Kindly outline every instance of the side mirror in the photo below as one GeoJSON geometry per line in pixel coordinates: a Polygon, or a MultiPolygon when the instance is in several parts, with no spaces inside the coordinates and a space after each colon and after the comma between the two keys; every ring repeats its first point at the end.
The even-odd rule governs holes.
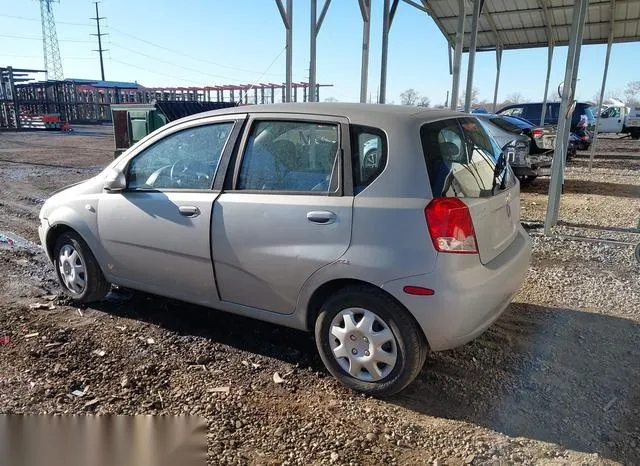
{"type": "Polygon", "coordinates": [[[111,168],[107,173],[104,182],[103,189],[107,192],[114,193],[123,191],[126,187],[126,178],[122,170],[117,168],[111,168]]]}

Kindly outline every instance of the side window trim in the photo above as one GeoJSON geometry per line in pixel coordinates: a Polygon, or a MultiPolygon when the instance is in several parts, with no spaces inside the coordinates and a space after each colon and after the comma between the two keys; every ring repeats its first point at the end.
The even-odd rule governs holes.
{"type": "MultiPolygon", "coordinates": [[[[223,183],[223,191],[230,192],[252,194],[295,195],[305,195],[326,197],[341,196],[348,192],[352,192],[352,183],[345,175],[345,149],[349,149],[348,142],[349,138],[348,127],[343,118],[303,114],[267,113],[249,115],[243,126],[243,132],[236,142],[231,161],[228,167],[223,183]],[[273,190],[251,190],[237,189],[243,159],[254,127],[261,122],[269,122],[267,121],[302,122],[314,124],[331,124],[337,126],[338,136],[338,146],[334,166],[338,164],[338,173],[333,172],[330,181],[330,187],[337,182],[338,186],[336,191],[321,191],[317,192],[303,191],[273,190]],[[337,176],[337,181],[333,178],[337,176]]],[[[351,165],[347,164],[350,171],[351,165]]]]}
{"type": "Polygon", "coordinates": [[[215,191],[215,181],[220,173],[225,155],[232,149],[235,144],[243,123],[246,118],[246,114],[241,115],[225,115],[226,118],[197,120],[193,123],[182,126],[177,126],[166,133],[159,133],[157,138],[152,139],[138,150],[121,165],[127,181],[127,187],[123,192],[211,192],[215,191]],[[128,186],[129,182],[129,176],[131,165],[134,160],[165,140],[178,134],[192,129],[224,123],[233,125],[227,137],[222,150],[212,178],[211,185],[207,188],[131,188],[128,186]]]}

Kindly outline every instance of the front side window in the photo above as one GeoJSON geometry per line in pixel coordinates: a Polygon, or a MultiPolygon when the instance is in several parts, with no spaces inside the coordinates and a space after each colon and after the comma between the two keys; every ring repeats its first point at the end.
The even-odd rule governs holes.
{"type": "Polygon", "coordinates": [[[505,163],[500,163],[506,168],[496,171],[496,165],[501,159],[501,150],[475,118],[463,118],[440,121],[423,125],[420,132],[427,168],[434,197],[466,197],[475,198],[492,196],[502,187],[510,187],[514,182],[505,163]]]}
{"type": "Polygon", "coordinates": [[[155,143],[132,159],[128,169],[128,176],[127,185],[129,189],[139,190],[152,189],[211,189],[217,166],[234,123],[229,122],[204,125],[190,128],[171,134],[155,143]]]}
{"type": "Polygon", "coordinates": [[[602,117],[605,118],[616,118],[620,117],[620,108],[616,107],[609,107],[609,108],[603,111],[602,113],[602,117]]]}
{"type": "Polygon", "coordinates": [[[387,159],[387,153],[386,140],[382,131],[377,129],[356,125],[351,125],[351,132],[352,162],[354,182],[354,190],[355,194],[359,193],[376,179],[385,168],[387,159]]]}
{"type": "Polygon", "coordinates": [[[338,155],[339,141],[339,130],[336,124],[301,121],[258,121],[253,126],[246,145],[240,168],[236,189],[243,190],[308,192],[321,194],[337,191],[339,180],[339,159],[338,155]]]}

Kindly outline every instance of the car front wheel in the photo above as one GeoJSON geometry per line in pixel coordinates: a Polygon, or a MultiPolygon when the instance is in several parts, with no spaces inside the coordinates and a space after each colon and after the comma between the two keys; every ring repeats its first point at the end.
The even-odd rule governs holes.
{"type": "Polygon", "coordinates": [[[71,298],[79,302],[86,303],[102,300],[110,289],[110,285],[106,280],[94,256],[85,241],[74,232],[69,231],[62,234],[56,240],[53,253],[55,268],[60,282],[66,294],[71,298]]]}
{"type": "Polygon", "coordinates": [[[322,307],[315,325],[315,339],[321,358],[330,373],[348,388],[374,396],[390,396],[400,391],[413,381],[423,366],[428,352],[428,346],[421,330],[415,321],[405,309],[382,291],[367,287],[351,287],[342,290],[329,298],[322,307]]]}

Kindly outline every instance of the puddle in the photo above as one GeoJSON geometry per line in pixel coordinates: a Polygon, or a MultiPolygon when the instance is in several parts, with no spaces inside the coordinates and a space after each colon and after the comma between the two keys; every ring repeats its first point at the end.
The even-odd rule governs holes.
{"type": "Polygon", "coordinates": [[[0,249],[25,250],[34,253],[38,253],[42,252],[41,246],[22,237],[13,233],[0,231],[0,249]]]}

